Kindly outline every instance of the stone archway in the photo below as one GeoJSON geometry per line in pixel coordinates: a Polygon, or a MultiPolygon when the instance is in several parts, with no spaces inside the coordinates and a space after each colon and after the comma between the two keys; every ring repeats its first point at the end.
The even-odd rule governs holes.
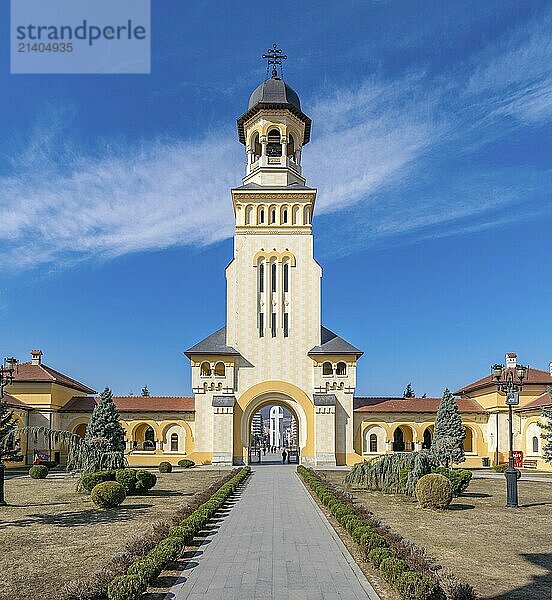
{"type": "Polygon", "coordinates": [[[238,464],[244,464],[247,460],[251,422],[254,414],[263,407],[271,405],[278,405],[288,410],[296,419],[298,432],[300,455],[300,462],[307,464],[314,464],[315,457],[314,448],[314,404],[303,391],[289,383],[278,381],[268,381],[254,386],[245,392],[237,401],[234,408],[233,421],[233,463],[238,464]]]}

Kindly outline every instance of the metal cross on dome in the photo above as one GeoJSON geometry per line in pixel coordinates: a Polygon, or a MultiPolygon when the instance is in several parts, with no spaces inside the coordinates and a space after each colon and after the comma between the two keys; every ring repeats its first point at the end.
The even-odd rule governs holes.
{"type": "Polygon", "coordinates": [[[283,74],[282,61],[287,59],[287,55],[283,54],[281,48],[280,50],[275,42],[272,47],[267,50],[267,53],[262,55],[262,58],[267,60],[267,77],[268,75],[269,66],[273,64],[272,71],[272,78],[278,78],[277,66],[281,66],[280,67],[281,74],[283,74]]]}

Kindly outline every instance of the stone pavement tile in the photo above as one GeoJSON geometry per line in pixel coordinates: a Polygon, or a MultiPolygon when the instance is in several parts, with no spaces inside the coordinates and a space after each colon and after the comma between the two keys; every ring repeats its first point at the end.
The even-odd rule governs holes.
{"type": "Polygon", "coordinates": [[[297,477],[294,466],[261,466],[255,468],[240,496],[218,528],[213,528],[208,537],[209,543],[201,546],[202,554],[191,560],[198,565],[185,571],[186,581],[175,586],[167,598],[179,600],[217,600],[222,597],[226,600],[355,600],[378,599],[344,546],[297,477]]]}

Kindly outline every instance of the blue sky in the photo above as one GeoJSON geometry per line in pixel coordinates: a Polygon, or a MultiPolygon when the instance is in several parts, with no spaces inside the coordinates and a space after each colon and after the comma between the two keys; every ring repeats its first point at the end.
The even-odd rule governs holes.
{"type": "Polygon", "coordinates": [[[146,382],[152,394],[186,395],[190,392],[189,367],[182,351],[225,323],[225,267],[232,255],[232,214],[229,188],[240,184],[245,157],[236,135],[235,119],[244,112],[249,94],[267,73],[260,55],[276,40],[289,56],[283,76],[299,92],[304,110],[313,120],[312,142],[304,150],[303,165],[309,184],[319,189],[314,225],[316,255],[323,268],[323,323],[363,349],[357,392],[366,395],[400,395],[409,381],[418,394],[436,395],[486,374],[490,364],[517,350],[521,362],[544,369],[552,359],[551,279],[552,187],[552,8],[550,3],[499,0],[451,2],[281,2],[262,4],[152,0],[152,75],[9,75],[9,4],[0,4],[0,32],[4,41],[0,61],[0,354],[26,359],[31,348],[42,348],[46,363],[98,389],[109,384],[117,394],[137,393],[146,382]]]}

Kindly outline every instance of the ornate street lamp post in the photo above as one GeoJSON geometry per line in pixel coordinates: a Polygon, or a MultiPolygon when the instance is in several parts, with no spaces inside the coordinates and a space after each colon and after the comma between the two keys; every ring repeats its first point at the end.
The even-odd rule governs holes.
{"type": "MultiPolygon", "coordinates": [[[[14,358],[5,358],[4,364],[0,364],[0,402],[4,402],[4,388],[13,382],[13,375],[18,361],[14,358]]],[[[0,506],[3,506],[7,504],[4,497],[4,482],[5,466],[1,458],[1,450],[0,453],[0,506]]],[[[0,440],[0,445],[4,441],[0,440]]]]}
{"type": "MultiPolygon", "coordinates": [[[[517,472],[514,466],[513,431],[513,406],[519,405],[519,393],[523,387],[523,382],[526,377],[529,368],[523,365],[507,368],[500,364],[496,364],[491,367],[491,374],[499,392],[506,394],[506,403],[509,409],[509,455],[508,466],[505,472],[507,487],[507,500],[506,507],[511,508],[518,508],[518,495],[517,472]]],[[[498,430],[497,432],[497,445],[498,443],[498,430]]]]}

